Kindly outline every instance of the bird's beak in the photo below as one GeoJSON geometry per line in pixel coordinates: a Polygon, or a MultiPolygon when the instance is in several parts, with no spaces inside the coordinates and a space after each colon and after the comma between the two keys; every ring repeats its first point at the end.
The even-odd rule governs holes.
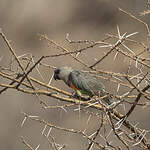
{"type": "Polygon", "coordinates": [[[54,76],[55,81],[56,80],[60,80],[59,75],[55,73],[54,76]]]}
{"type": "Polygon", "coordinates": [[[54,74],[54,79],[57,80],[58,78],[57,74],[54,74]]]}

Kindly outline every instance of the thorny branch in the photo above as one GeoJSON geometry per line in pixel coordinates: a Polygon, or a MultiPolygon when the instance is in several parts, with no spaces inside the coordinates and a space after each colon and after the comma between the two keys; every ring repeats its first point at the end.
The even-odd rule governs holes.
{"type": "MultiPolygon", "coordinates": [[[[0,29],[0,36],[2,37],[10,51],[15,58],[19,66],[25,75],[26,73],[26,72],[20,61],[17,56],[11,45],[9,41],[6,37],[4,33],[3,34],[2,29],[0,29]]],[[[26,77],[29,83],[32,87],[33,89],[33,86],[31,82],[28,77],[27,75],[26,77]]]]}
{"type": "MultiPolygon", "coordinates": [[[[117,27],[118,35],[111,34],[107,35],[107,37],[100,41],[88,40],[80,40],[76,41],[70,39],[69,35],[66,36],[66,41],[70,44],[86,44],[82,48],[71,51],[64,47],[59,44],[53,40],[49,39],[47,35],[40,35],[40,37],[50,44],[54,45],[56,49],[60,50],[63,52],[50,55],[39,57],[41,58],[34,63],[30,58],[22,56],[22,58],[18,57],[11,45],[5,34],[0,30],[0,35],[4,41],[8,48],[18,65],[19,69],[21,69],[21,72],[18,72],[11,69],[6,69],[2,66],[0,66],[0,77],[4,80],[9,81],[9,84],[6,84],[7,82],[0,83],[1,91],[0,89],[0,94],[3,94],[3,92],[9,89],[13,89],[30,95],[42,96],[44,95],[50,97],[54,100],[58,100],[65,103],[58,105],[47,105],[45,101],[40,102],[45,104],[40,106],[46,110],[51,109],[61,109],[67,112],[67,109],[71,109],[75,107],[81,106],[81,108],[75,109],[97,117],[97,118],[101,120],[101,124],[92,137],[87,133],[81,130],[80,130],[58,126],[51,123],[42,119],[38,116],[31,116],[25,113],[24,113],[24,119],[21,125],[22,127],[27,120],[32,120],[43,124],[44,128],[42,134],[47,140],[54,150],[58,150],[63,149],[66,145],[60,145],[56,143],[55,135],[53,136],[51,135],[50,128],[47,134],[44,134],[45,130],[47,127],[58,130],[68,133],[72,133],[80,136],[88,141],[90,141],[86,149],[88,150],[92,149],[93,145],[103,150],[114,149],[122,149],[117,146],[121,144],[129,150],[131,146],[138,146],[145,149],[150,149],[150,146],[148,136],[149,133],[148,130],[142,129],[137,127],[129,120],[129,116],[131,116],[137,106],[140,108],[144,106],[148,106],[149,100],[149,96],[150,92],[147,90],[150,88],[149,73],[145,73],[145,67],[147,71],[150,67],[149,63],[150,61],[149,57],[144,57],[143,54],[149,52],[150,48],[143,43],[130,38],[138,32],[135,32],[128,35],[125,32],[122,36],[120,33],[119,27],[117,27]],[[83,70],[103,80],[108,81],[113,85],[117,85],[116,91],[112,95],[111,91],[107,93],[112,97],[112,104],[109,106],[103,104],[101,100],[105,98],[107,95],[103,97],[94,97],[90,99],[83,97],[79,99],[72,96],[72,93],[68,92],[46,83],[41,81],[37,79],[32,76],[33,70],[36,68],[39,73],[40,73],[39,67],[45,67],[52,71],[57,66],[53,66],[53,64],[49,64],[43,63],[43,60],[47,60],[53,57],[53,58],[60,57],[71,56],[76,62],[85,67],[88,70],[83,70]],[[99,63],[104,61],[109,55],[113,57],[113,53],[116,53],[113,60],[114,62],[119,54],[126,59],[130,60],[130,64],[128,68],[128,73],[119,73],[101,70],[97,67],[99,63]],[[90,64],[86,64],[81,58],[80,60],[80,55],[82,52],[87,53],[87,50],[91,49],[93,50],[98,48],[107,48],[108,50],[101,58],[97,59],[95,63],[90,64]],[[136,53],[134,49],[130,49],[127,45],[127,42],[130,42],[142,47],[140,52],[136,53]],[[116,145],[114,144],[110,144],[109,138],[113,133],[118,140],[119,140],[120,144],[116,145]],[[103,135],[102,133],[104,130],[105,126],[110,127],[110,132],[103,135]],[[125,107],[125,113],[119,111],[118,107],[125,107]],[[107,42],[113,38],[117,39],[115,43],[107,42]],[[130,105],[130,109],[126,112],[125,104],[130,105]],[[123,88],[126,93],[120,94],[120,89],[123,88]],[[133,67],[136,71],[132,74],[129,73],[133,67]],[[89,112],[91,107],[96,112],[89,112]],[[104,114],[100,118],[100,110],[104,114]],[[123,137],[125,135],[131,140],[128,140],[123,137]],[[118,131],[124,131],[122,136],[118,131]],[[145,99],[145,102],[141,99],[142,95],[145,99]],[[103,144],[102,139],[105,140],[106,145],[103,144]],[[28,62],[25,66],[23,62],[24,61],[28,62]],[[116,123],[120,127],[116,128],[116,123]],[[136,93],[132,94],[134,90],[136,93]]],[[[127,15],[132,18],[141,23],[146,27],[148,34],[150,34],[148,25],[147,24],[130,13],[127,12],[122,9],[118,9],[127,15]]],[[[22,143],[29,149],[34,150],[26,141],[23,137],[21,137],[22,143]]],[[[39,148],[39,144],[36,149],[37,150],[39,148]]]]}

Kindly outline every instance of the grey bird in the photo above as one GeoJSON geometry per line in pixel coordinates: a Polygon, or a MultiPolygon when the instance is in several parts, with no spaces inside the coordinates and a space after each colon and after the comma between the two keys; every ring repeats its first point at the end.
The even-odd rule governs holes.
{"type": "MultiPolygon", "coordinates": [[[[70,67],[66,66],[58,68],[57,67],[54,71],[54,79],[57,80],[62,80],[70,87],[74,89],[77,94],[77,95],[81,96],[83,94],[87,95],[91,97],[95,95],[98,96],[105,96],[106,94],[105,88],[103,84],[100,81],[100,80],[86,72],[84,72],[79,70],[75,70],[70,67]]],[[[108,95],[104,100],[106,103],[110,105],[111,103],[108,97],[108,95]]]]}

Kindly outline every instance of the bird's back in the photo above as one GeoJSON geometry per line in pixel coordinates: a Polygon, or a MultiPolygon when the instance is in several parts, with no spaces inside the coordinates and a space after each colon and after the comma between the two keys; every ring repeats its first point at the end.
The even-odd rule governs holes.
{"type": "Polygon", "coordinates": [[[84,92],[85,92],[84,94],[88,93],[86,94],[91,95],[102,95],[102,94],[105,90],[105,89],[104,85],[100,82],[100,80],[96,78],[93,76],[92,76],[88,73],[77,70],[74,70],[70,73],[69,80],[71,80],[75,87],[84,92]]]}

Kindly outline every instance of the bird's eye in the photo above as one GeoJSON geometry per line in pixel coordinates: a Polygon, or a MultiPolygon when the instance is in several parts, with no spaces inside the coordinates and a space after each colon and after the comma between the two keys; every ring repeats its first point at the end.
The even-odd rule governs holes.
{"type": "Polygon", "coordinates": [[[55,72],[55,74],[59,74],[60,73],[60,69],[56,69],[55,72]]]}

